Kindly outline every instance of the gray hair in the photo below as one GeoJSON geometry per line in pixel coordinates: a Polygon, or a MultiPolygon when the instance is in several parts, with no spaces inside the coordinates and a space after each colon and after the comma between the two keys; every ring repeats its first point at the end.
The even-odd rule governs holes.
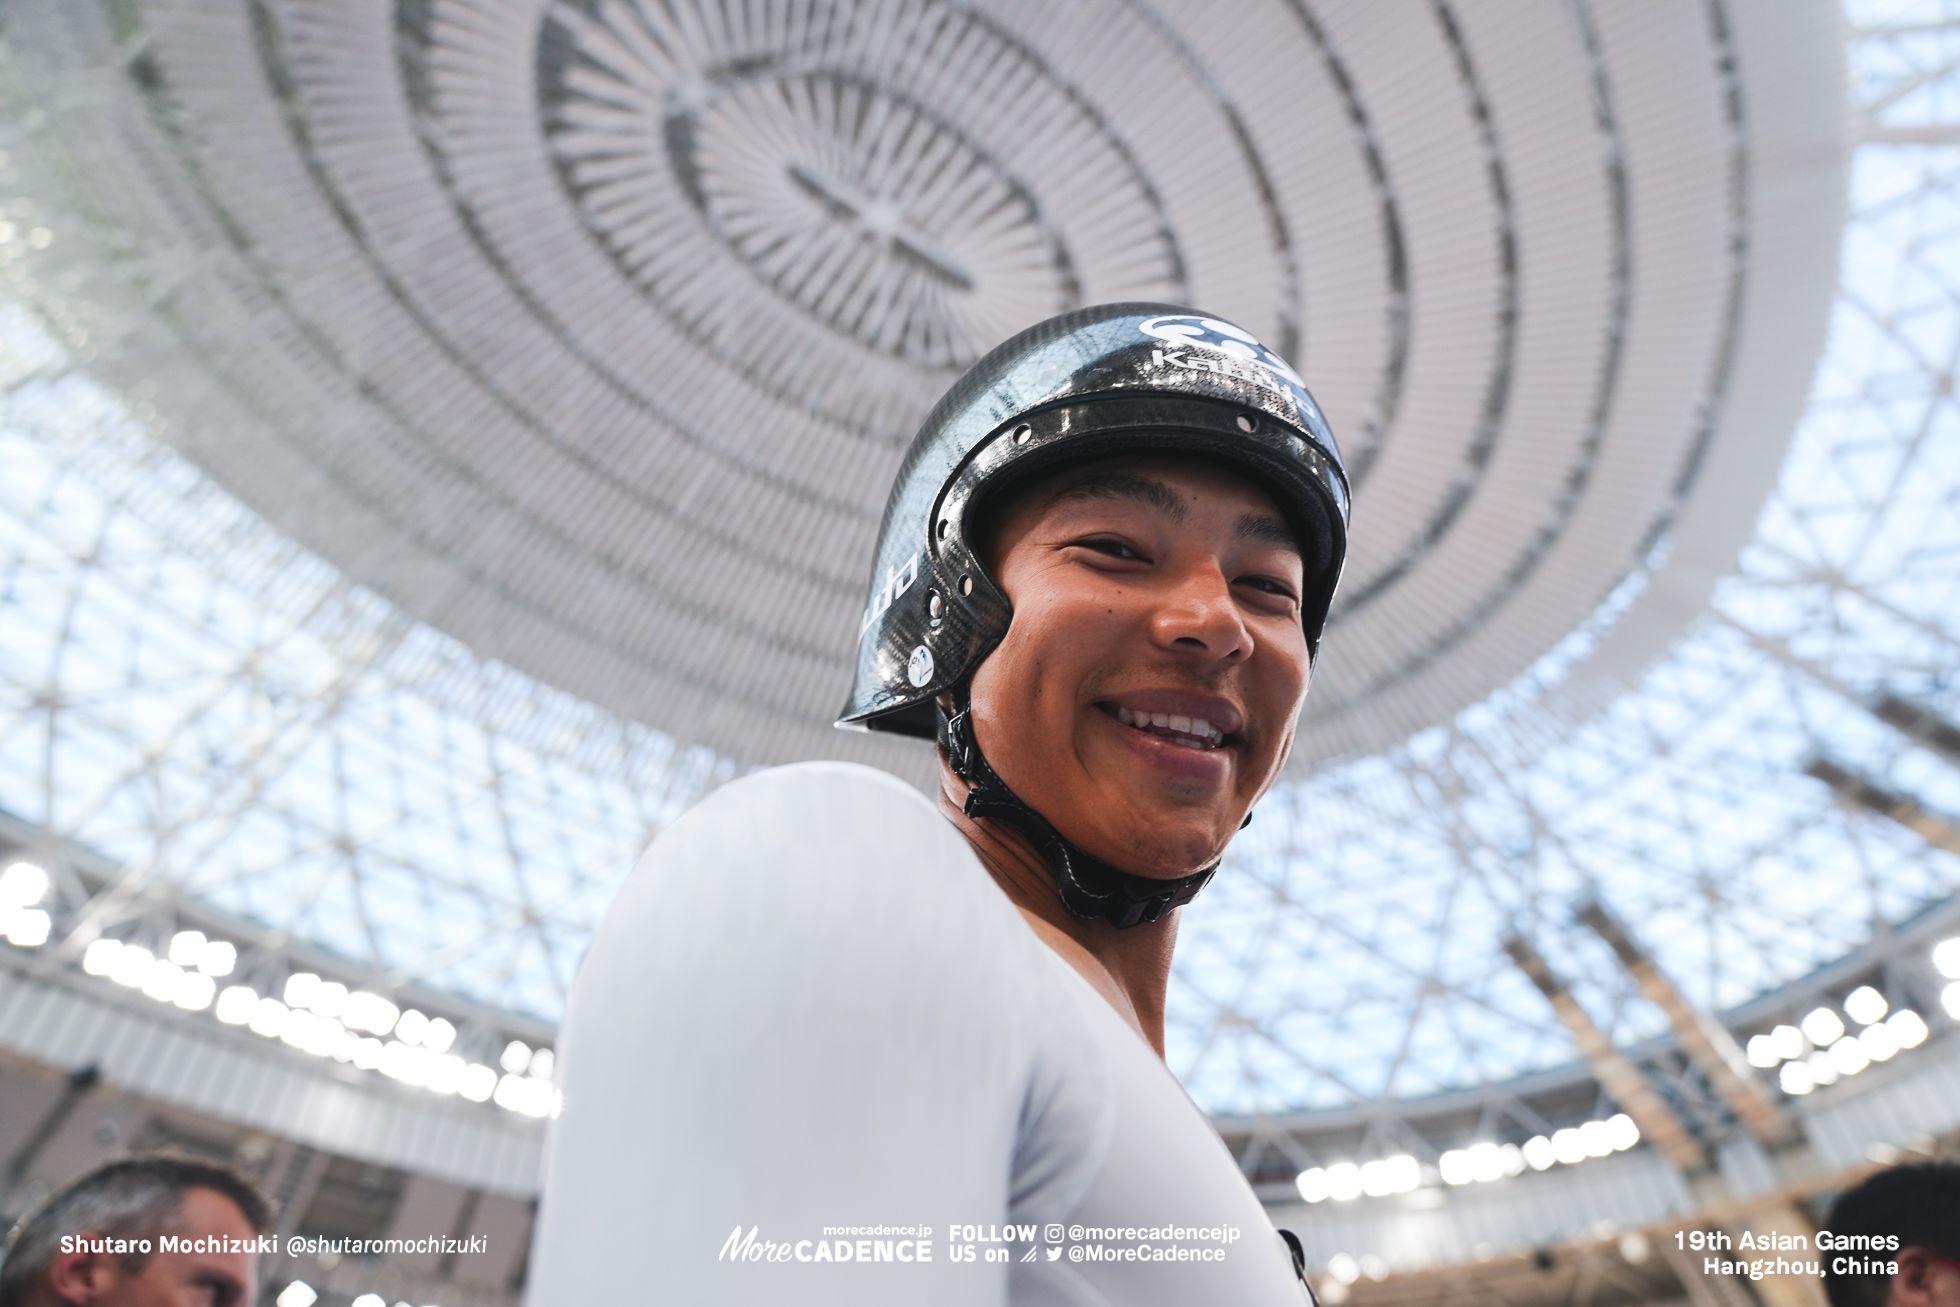
{"type": "MultiPolygon", "coordinates": [[[[87,1232],[110,1238],[153,1240],[172,1229],[180,1217],[185,1193],[194,1188],[210,1189],[233,1201],[257,1233],[267,1233],[273,1224],[270,1205],[251,1180],[233,1168],[172,1153],[158,1153],[121,1158],[97,1167],[58,1191],[15,1227],[0,1266],[0,1307],[22,1307],[32,1286],[52,1261],[63,1237],[87,1232]]],[[[122,1256],[123,1270],[132,1275],[140,1273],[150,1254],[141,1253],[122,1256]]]]}

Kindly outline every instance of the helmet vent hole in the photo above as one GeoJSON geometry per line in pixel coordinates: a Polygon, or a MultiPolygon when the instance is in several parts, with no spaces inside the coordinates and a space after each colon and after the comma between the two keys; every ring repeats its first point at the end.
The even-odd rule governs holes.
{"type": "Polygon", "coordinates": [[[1025,423],[1016,427],[1012,435],[1013,442],[1017,445],[1025,445],[1030,440],[1032,433],[1031,426],[1025,423]]]}
{"type": "Polygon", "coordinates": [[[1250,434],[1256,430],[1257,422],[1255,418],[1246,414],[1241,414],[1235,419],[1238,427],[1242,432],[1250,434]]]}
{"type": "Polygon", "coordinates": [[[971,596],[973,589],[973,578],[969,575],[965,575],[960,578],[959,585],[960,593],[964,596],[971,596]]]}
{"type": "Polygon", "coordinates": [[[948,536],[950,529],[950,519],[941,519],[938,525],[938,537],[943,540],[948,536]]]}

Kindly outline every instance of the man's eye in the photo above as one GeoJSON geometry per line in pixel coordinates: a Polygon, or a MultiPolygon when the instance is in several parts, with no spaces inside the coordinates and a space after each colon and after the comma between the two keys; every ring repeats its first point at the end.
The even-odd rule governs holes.
{"type": "Polygon", "coordinates": [[[1296,597],[1290,587],[1281,582],[1265,577],[1252,576],[1239,578],[1239,583],[1291,601],[1296,597]]]}
{"type": "Polygon", "coordinates": [[[1143,556],[1129,545],[1119,540],[1103,539],[1090,539],[1076,542],[1079,546],[1119,559],[1144,561],[1143,556]]]}

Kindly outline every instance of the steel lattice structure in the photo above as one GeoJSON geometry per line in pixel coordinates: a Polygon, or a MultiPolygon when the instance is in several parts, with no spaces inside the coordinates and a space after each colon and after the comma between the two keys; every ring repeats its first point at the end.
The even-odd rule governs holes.
{"type": "MultiPolygon", "coordinates": [[[[733,770],[728,762],[602,712],[479,657],[398,611],[283,539],[175,456],[145,439],[139,423],[16,311],[8,317],[5,551],[5,806],[41,829],[68,835],[125,863],[125,905],[103,927],[144,912],[143,884],[163,880],[256,921],[327,945],[363,966],[555,1020],[588,933],[621,877],[660,825],[733,770]]],[[[80,913],[84,891],[71,879],[67,905],[80,913]]]]}

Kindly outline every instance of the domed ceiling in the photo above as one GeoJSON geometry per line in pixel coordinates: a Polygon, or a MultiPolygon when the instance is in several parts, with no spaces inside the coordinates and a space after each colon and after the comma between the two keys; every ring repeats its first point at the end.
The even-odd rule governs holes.
{"type": "Polygon", "coordinates": [[[1357,489],[1353,552],[1301,760],[1388,746],[1512,681],[1633,577],[1645,583],[1571,684],[1616,684],[1677,631],[1743,541],[1801,406],[1828,315],[1843,194],[1842,48],[1826,4],[1407,4],[1290,0],[1203,7],[1124,2],[350,0],[102,5],[46,1],[9,8],[10,91],[51,165],[43,312],[78,326],[90,368],[155,413],[162,435],[299,543],[470,647],[618,713],[748,763],[843,755],[917,771],[916,748],[834,733],[883,495],[916,422],[963,367],[1020,326],[1076,305],[1133,298],[1190,303],[1249,327],[1298,364],[1344,442],[1357,489]]]}

